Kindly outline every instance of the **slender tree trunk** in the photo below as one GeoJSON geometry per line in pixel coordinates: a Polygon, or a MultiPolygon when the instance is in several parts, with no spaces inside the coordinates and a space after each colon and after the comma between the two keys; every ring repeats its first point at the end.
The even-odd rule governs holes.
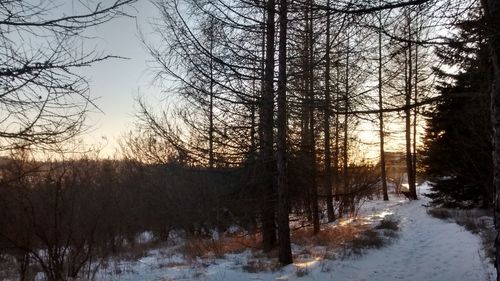
{"type": "Polygon", "coordinates": [[[495,265],[497,272],[497,281],[500,281],[500,33],[498,32],[500,29],[500,0],[483,0],[482,2],[485,12],[489,38],[488,42],[490,54],[490,62],[492,66],[491,81],[492,79],[491,92],[491,105],[492,117],[491,115],[493,134],[493,184],[495,191],[495,210],[494,214],[495,218],[496,239],[495,240],[496,255],[495,265]]]}
{"type": "MultiPolygon", "coordinates": [[[[335,195],[335,201],[340,201],[340,189],[339,191],[340,183],[339,169],[340,163],[340,123],[339,114],[335,114],[335,142],[334,165],[334,173],[335,195]]],[[[340,106],[340,75],[339,65],[337,62],[335,66],[336,70],[336,89],[335,108],[336,112],[339,112],[340,106]]],[[[339,211],[338,214],[340,218],[343,214],[339,211]]]]}
{"type": "Polygon", "coordinates": [[[278,73],[278,82],[277,97],[278,101],[277,122],[277,171],[278,175],[277,179],[278,201],[278,238],[279,262],[283,265],[287,265],[293,262],[292,258],[289,225],[289,195],[287,179],[287,115],[286,92],[287,76],[286,71],[287,51],[286,53],[287,41],[287,0],[280,0],[279,37],[279,49],[278,62],[279,66],[278,73]]]}
{"type": "Polygon", "coordinates": [[[213,141],[214,135],[213,109],[214,91],[213,65],[213,59],[214,37],[214,26],[213,19],[211,19],[210,22],[210,65],[209,63],[210,71],[210,81],[209,112],[209,167],[211,170],[214,166],[214,151],[213,147],[214,139],[213,141]]]}
{"type": "Polygon", "coordinates": [[[262,114],[261,118],[263,134],[263,138],[262,157],[265,176],[264,179],[264,195],[262,224],[263,236],[263,248],[266,252],[271,250],[275,247],[276,243],[275,208],[275,196],[273,180],[273,173],[274,169],[273,160],[273,130],[274,86],[275,42],[274,38],[275,34],[275,0],[269,0],[266,4],[266,55],[265,70],[264,74],[265,86],[262,99],[262,114]]]}
{"type": "Polygon", "coordinates": [[[264,114],[263,110],[264,108],[263,103],[264,95],[266,88],[266,78],[265,73],[266,63],[266,28],[267,18],[267,13],[264,9],[263,14],[263,19],[261,27],[261,31],[262,35],[261,40],[261,57],[260,68],[262,75],[261,74],[260,95],[260,99],[258,99],[258,112],[259,116],[258,131],[258,138],[259,142],[260,152],[262,155],[262,149],[264,146],[264,142],[263,125],[262,118],[264,114]]]}
{"type": "MultiPolygon", "coordinates": [[[[250,124],[250,133],[249,131],[250,137],[250,142],[249,155],[254,155],[254,154],[256,150],[256,107],[255,102],[252,98],[252,103],[250,106],[250,119],[251,117],[250,124]]],[[[256,82],[255,79],[252,83],[252,91],[255,98],[257,96],[256,85],[255,86],[256,82]]]]}
{"type": "MultiPolygon", "coordinates": [[[[408,40],[407,55],[405,66],[407,75],[406,79],[405,104],[406,107],[405,112],[405,133],[406,153],[407,175],[410,195],[412,199],[417,199],[413,165],[411,134],[411,112],[412,88],[413,71],[412,58],[412,45],[410,40],[408,40]]],[[[408,36],[411,40],[410,31],[411,33],[410,15],[408,15],[408,36]]]]}
{"type": "Polygon", "coordinates": [[[383,106],[382,83],[382,30],[381,32],[382,24],[381,13],[379,13],[379,20],[378,43],[378,100],[380,113],[379,114],[379,125],[380,147],[380,160],[381,178],[383,197],[384,202],[389,200],[387,187],[386,166],[385,159],[385,155],[384,144],[385,146],[384,137],[384,123],[383,106]]]}
{"type": "Polygon", "coordinates": [[[318,188],[316,180],[317,170],[315,128],[315,118],[314,114],[315,106],[314,79],[314,47],[313,12],[312,8],[314,3],[310,0],[310,8],[307,19],[308,23],[308,27],[307,32],[309,48],[308,49],[307,80],[309,81],[307,90],[309,97],[309,138],[309,163],[311,172],[310,173],[310,183],[313,224],[313,233],[316,234],[320,232],[319,211],[318,192],[318,188]]]}
{"type": "MultiPolygon", "coordinates": [[[[344,106],[344,113],[343,136],[344,134],[343,143],[343,193],[345,194],[349,193],[349,179],[348,160],[349,162],[348,155],[348,137],[349,139],[348,130],[348,122],[349,100],[349,67],[350,69],[349,62],[350,50],[349,37],[347,40],[346,58],[345,81],[344,106]]],[[[350,195],[344,195],[342,199],[344,207],[350,207],[350,195]]]]}
{"type": "Polygon", "coordinates": [[[309,79],[309,50],[310,46],[308,32],[308,17],[309,10],[306,10],[305,14],[306,22],[306,33],[304,45],[302,68],[303,66],[302,81],[302,91],[301,126],[301,154],[303,161],[308,164],[304,168],[304,176],[305,206],[308,221],[313,221],[313,211],[312,207],[313,203],[312,197],[311,177],[310,154],[311,141],[309,132],[310,128],[310,116],[309,111],[311,110],[309,89],[309,85],[311,82],[309,79]]]}
{"type": "MultiPolygon", "coordinates": [[[[329,222],[335,221],[335,215],[333,206],[332,185],[332,166],[330,137],[330,120],[331,104],[330,73],[331,60],[330,55],[331,50],[330,45],[330,36],[331,20],[330,15],[327,15],[326,31],[325,66],[325,93],[324,116],[324,186],[326,193],[327,216],[329,222]]],[[[330,7],[330,0],[327,0],[327,6],[330,7]]]]}
{"type": "MultiPolygon", "coordinates": [[[[418,106],[415,105],[418,103],[418,96],[419,92],[418,85],[418,60],[419,56],[418,51],[418,44],[415,44],[415,52],[414,85],[414,102],[415,106],[413,112],[414,110],[413,123],[413,138],[412,142],[413,150],[412,160],[413,168],[413,177],[416,182],[417,168],[417,128],[418,110],[418,106]]],[[[415,18],[417,19],[416,25],[417,35],[416,33],[417,38],[415,39],[419,40],[418,17],[418,13],[415,18]]]]}

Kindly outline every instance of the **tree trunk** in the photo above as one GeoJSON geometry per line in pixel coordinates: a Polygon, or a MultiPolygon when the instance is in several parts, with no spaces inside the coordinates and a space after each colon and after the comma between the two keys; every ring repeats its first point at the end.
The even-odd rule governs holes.
{"type": "Polygon", "coordinates": [[[309,106],[309,137],[309,148],[308,155],[309,153],[310,176],[309,174],[310,182],[313,226],[313,233],[316,234],[320,232],[319,211],[318,192],[318,188],[316,180],[317,168],[316,157],[315,118],[314,114],[315,104],[314,81],[314,45],[313,22],[313,12],[312,7],[314,3],[310,0],[310,9],[308,14],[309,16],[305,18],[308,22],[307,27],[308,46],[307,73],[308,88],[306,90],[308,94],[309,106]]]}
{"type": "Polygon", "coordinates": [[[279,32],[278,79],[277,100],[278,98],[277,121],[277,173],[278,209],[278,238],[279,262],[283,265],[287,265],[293,262],[292,258],[289,225],[289,195],[287,177],[287,121],[286,88],[287,81],[286,72],[286,58],[287,14],[287,0],[280,0],[280,13],[279,24],[280,28],[279,32]]]}
{"type": "MultiPolygon", "coordinates": [[[[348,155],[348,122],[349,100],[349,62],[350,50],[349,37],[347,40],[346,65],[345,74],[345,78],[344,109],[344,117],[343,132],[344,136],[343,141],[343,189],[342,194],[349,194],[349,179],[348,160],[349,162],[348,155]]],[[[345,207],[350,207],[350,200],[349,195],[343,195],[342,202],[341,204],[345,207]]]]}
{"type": "MultiPolygon", "coordinates": [[[[324,113],[324,188],[326,192],[326,199],[327,213],[328,221],[331,222],[335,221],[335,215],[333,206],[332,185],[332,166],[330,136],[330,116],[331,108],[330,75],[330,71],[331,61],[330,54],[331,50],[330,45],[330,32],[331,20],[330,15],[327,15],[326,32],[325,77],[325,90],[324,113]]],[[[331,2],[328,0],[326,5],[329,7],[331,2]]]]}
{"type": "Polygon", "coordinates": [[[379,125],[380,147],[380,160],[381,178],[383,197],[384,202],[389,200],[387,186],[386,169],[384,144],[384,124],[383,107],[382,84],[382,30],[381,32],[382,24],[381,13],[379,13],[379,20],[378,43],[378,95],[379,111],[380,109],[379,118],[379,125]]]}
{"type": "MultiPolygon", "coordinates": [[[[339,191],[340,183],[339,169],[340,161],[340,123],[339,114],[335,114],[335,142],[334,165],[334,175],[333,173],[334,178],[335,190],[335,201],[340,202],[340,189],[339,191]]],[[[336,112],[339,112],[340,106],[340,85],[339,87],[340,79],[340,74],[339,65],[337,62],[335,66],[336,70],[336,89],[335,108],[336,112]]],[[[337,216],[341,217],[342,213],[339,211],[337,216]]]]}
{"type": "Polygon", "coordinates": [[[209,33],[210,39],[210,61],[209,65],[210,69],[210,73],[209,106],[209,167],[211,170],[214,166],[214,155],[213,146],[214,140],[213,142],[214,130],[213,104],[214,94],[214,84],[213,71],[214,67],[213,65],[214,31],[214,27],[213,18],[210,21],[210,35],[209,33]]]}
{"type": "Polygon", "coordinates": [[[410,196],[412,199],[416,200],[417,198],[414,172],[413,163],[411,135],[411,112],[412,88],[413,71],[412,58],[411,29],[411,22],[410,15],[407,16],[408,24],[408,37],[410,40],[408,41],[407,56],[405,67],[408,70],[404,72],[408,75],[406,75],[405,104],[406,107],[405,112],[405,131],[406,153],[407,174],[410,196]]]}
{"type": "Polygon", "coordinates": [[[496,237],[495,241],[496,255],[495,265],[497,272],[497,281],[500,281],[500,33],[497,31],[500,30],[500,0],[483,0],[482,3],[485,10],[485,14],[486,18],[489,38],[488,42],[490,54],[490,62],[492,66],[492,76],[491,95],[493,138],[493,183],[495,190],[495,213],[494,211],[495,221],[496,237]]]}
{"type": "Polygon", "coordinates": [[[263,250],[267,252],[271,250],[276,246],[275,208],[273,176],[274,165],[273,164],[273,130],[274,86],[273,82],[274,78],[275,50],[275,42],[274,38],[275,32],[275,0],[269,0],[266,5],[266,57],[264,77],[264,90],[262,98],[262,114],[261,118],[262,126],[262,136],[263,140],[262,145],[262,156],[264,171],[264,196],[262,222],[263,250]]]}
{"type": "MultiPolygon", "coordinates": [[[[417,168],[417,128],[418,110],[418,106],[415,105],[418,103],[418,93],[419,95],[418,82],[419,77],[418,74],[418,60],[419,56],[418,51],[418,44],[415,44],[415,53],[414,86],[414,102],[415,106],[414,108],[413,129],[413,156],[412,160],[413,166],[413,177],[416,182],[417,168]]],[[[419,41],[419,30],[418,23],[419,25],[418,18],[418,10],[415,18],[416,22],[416,40],[419,41]]]]}

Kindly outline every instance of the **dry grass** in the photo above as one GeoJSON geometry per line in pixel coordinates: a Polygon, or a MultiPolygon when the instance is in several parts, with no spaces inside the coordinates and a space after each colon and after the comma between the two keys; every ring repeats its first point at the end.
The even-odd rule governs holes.
{"type": "Polygon", "coordinates": [[[222,237],[219,239],[210,239],[194,238],[186,239],[183,246],[180,248],[180,252],[188,259],[194,259],[198,257],[211,257],[222,258],[225,254],[232,253],[239,253],[251,248],[255,248],[259,247],[260,242],[258,238],[254,236],[239,236],[237,237],[222,237]]]}
{"type": "Polygon", "coordinates": [[[358,235],[368,228],[368,226],[360,225],[348,225],[340,226],[330,227],[321,230],[317,235],[313,235],[311,228],[302,228],[292,232],[291,238],[293,243],[303,246],[313,245],[320,246],[326,246],[327,248],[332,250],[339,249],[347,242],[351,240],[358,235]]]}
{"type": "Polygon", "coordinates": [[[389,216],[381,220],[372,230],[372,226],[364,224],[352,224],[338,225],[322,229],[317,235],[313,235],[311,229],[307,228],[298,229],[292,233],[292,242],[305,248],[299,255],[312,256],[318,255],[312,252],[309,247],[316,246],[323,246],[327,249],[323,254],[322,258],[331,259],[335,259],[335,253],[342,258],[346,258],[352,256],[358,256],[363,254],[365,250],[380,248],[389,244],[392,240],[398,236],[399,224],[398,220],[389,216]]]}

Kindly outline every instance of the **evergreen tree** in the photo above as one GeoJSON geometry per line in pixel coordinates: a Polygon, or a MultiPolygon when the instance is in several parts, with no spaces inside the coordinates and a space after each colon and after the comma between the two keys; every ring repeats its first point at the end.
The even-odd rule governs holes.
{"type": "Polygon", "coordinates": [[[431,111],[426,113],[427,123],[425,142],[426,156],[423,161],[426,168],[426,172],[435,183],[433,189],[434,193],[430,195],[434,204],[449,207],[491,207],[493,203],[493,189],[491,179],[492,172],[490,120],[490,101],[488,91],[488,51],[484,34],[484,18],[477,11],[470,19],[459,24],[459,32],[448,45],[437,50],[437,54],[449,68],[435,69],[437,76],[441,79],[438,88],[440,98],[435,108],[431,111]],[[447,69],[458,68],[457,73],[452,74],[447,69]]]}

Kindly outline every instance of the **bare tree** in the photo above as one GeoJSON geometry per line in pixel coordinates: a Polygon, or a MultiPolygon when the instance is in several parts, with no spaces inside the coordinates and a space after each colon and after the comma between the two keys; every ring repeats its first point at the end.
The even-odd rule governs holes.
{"type": "Polygon", "coordinates": [[[89,88],[86,78],[78,73],[77,69],[114,57],[99,52],[95,49],[85,50],[82,43],[85,38],[84,32],[90,27],[101,25],[120,15],[125,15],[125,7],[137,0],[116,0],[110,3],[100,2],[80,1],[81,13],[63,14],[64,3],[44,0],[34,2],[30,1],[7,0],[0,2],[0,149],[7,149],[24,144],[51,145],[68,139],[79,133],[83,128],[86,112],[95,107],[89,94],[89,88]]]}

